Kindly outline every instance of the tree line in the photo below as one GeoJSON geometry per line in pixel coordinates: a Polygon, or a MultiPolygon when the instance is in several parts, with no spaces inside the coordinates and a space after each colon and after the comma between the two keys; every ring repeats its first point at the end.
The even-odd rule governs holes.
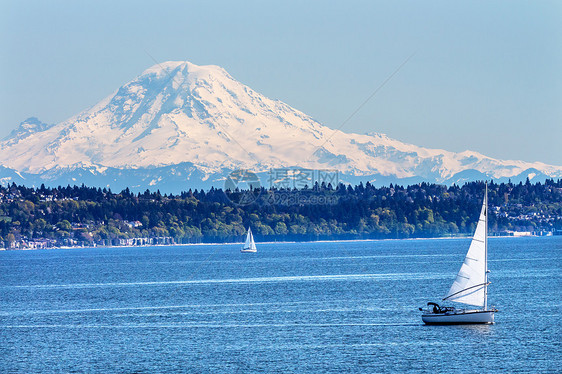
{"type": "MultiPolygon", "coordinates": [[[[47,187],[32,188],[13,184],[0,188],[0,241],[7,245],[15,240],[31,240],[48,239],[61,242],[69,239],[82,245],[97,243],[115,244],[121,239],[156,237],[171,237],[177,243],[241,241],[249,226],[258,241],[412,238],[470,235],[474,230],[480,212],[484,190],[484,182],[472,182],[461,185],[448,186],[424,183],[404,187],[397,185],[377,188],[369,183],[353,186],[340,184],[335,187],[323,184],[301,189],[265,189],[225,191],[213,188],[209,190],[190,190],[177,195],[170,195],[148,190],[134,195],[128,188],[120,192],[83,186],[47,187]]],[[[544,183],[488,183],[489,209],[489,229],[492,234],[510,231],[545,231],[554,232],[562,230],[562,180],[547,179],[544,183]]]]}

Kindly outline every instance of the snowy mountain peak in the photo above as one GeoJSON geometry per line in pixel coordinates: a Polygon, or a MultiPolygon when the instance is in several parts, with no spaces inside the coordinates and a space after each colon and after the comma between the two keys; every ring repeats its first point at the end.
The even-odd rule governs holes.
{"type": "Polygon", "coordinates": [[[19,126],[10,133],[4,140],[10,141],[13,143],[25,138],[38,132],[44,131],[53,126],[52,124],[47,124],[42,122],[35,117],[31,117],[21,122],[19,126]]]}
{"type": "Polygon", "coordinates": [[[0,165],[22,172],[49,175],[80,169],[102,173],[106,170],[147,169],[188,165],[189,175],[204,179],[211,175],[223,175],[234,169],[242,168],[262,172],[275,168],[296,166],[317,169],[335,169],[348,176],[405,180],[447,181],[462,172],[473,170],[472,176],[497,178],[517,175],[530,168],[551,177],[562,177],[562,167],[535,163],[496,160],[471,151],[457,153],[419,147],[392,139],[378,132],[362,135],[345,133],[325,127],[307,115],[278,100],[271,100],[234,79],[222,67],[211,65],[199,66],[186,61],[169,61],[152,66],[94,106],[61,123],[51,126],[29,118],[0,145],[0,165]]]}
{"type": "Polygon", "coordinates": [[[145,70],[141,75],[142,76],[155,74],[158,75],[167,75],[174,71],[190,74],[201,75],[206,76],[214,74],[224,74],[227,72],[222,68],[215,65],[204,65],[200,66],[192,63],[188,61],[166,61],[168,62],[158,63],[145,70]]]}

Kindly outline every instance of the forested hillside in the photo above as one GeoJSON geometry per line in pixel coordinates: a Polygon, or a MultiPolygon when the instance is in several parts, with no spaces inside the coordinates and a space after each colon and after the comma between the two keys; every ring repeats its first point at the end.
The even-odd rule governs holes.
{"type": "MultiPolygon", "coordinates": [[[[257,241],[436,237],[469,234],[474,230],[482,202],[484,182],[474,182],[459,186],[446,186],[430,184],[376,188],[370,185],[345,186],[341,184],[336,188],[324,185],[298,190],[261,189],[252,191],[223,191],[219,189],[187,191],[179,195],[162,195],[158,191],[133,194],[127,189],[117,194],[109,190],[84,187],[30,188],[13,184],[8,187],[0,187],[0,242],[6,247],[74,245],[106,245],[160,243],[224,242],[241,241],[248,226],[252,227],[257,241]],[[144,237],[145,241],[131,240],[144,237]]],[[[489,184],[490,231],[492,235],[508,231],[551,232],[562,230],[562,181],[548,180],[544,183],[489,184]]]]}

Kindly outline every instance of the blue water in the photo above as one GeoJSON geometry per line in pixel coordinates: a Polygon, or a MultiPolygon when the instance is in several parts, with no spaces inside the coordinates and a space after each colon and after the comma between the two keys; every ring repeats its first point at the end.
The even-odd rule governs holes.
{"type": "Polygon", "coordinates": [[[561,339],[561,291],[562,237],[543,238],[491,238],[489,244],[490,275],[489,302],[500,310],[493,326],[423,326],[418,308],[430,300],[438,301],[450,286],[469,246],[469,239],[259,244],[257,254],[241,254],[238,245],[214,245],[175,247],[107,248],[0,252],[0,373],[99,372],[153,373],[158,372],[217,372],[238,373],[261,372],[295,373],[444,372],[560,372],[562,365],[561,339]]]}

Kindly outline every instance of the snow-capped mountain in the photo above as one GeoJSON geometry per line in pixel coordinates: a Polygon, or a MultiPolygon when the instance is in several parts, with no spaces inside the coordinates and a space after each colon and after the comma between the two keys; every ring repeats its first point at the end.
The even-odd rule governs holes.
{"type": "Polygon", "coordinates": [[[119,188],[126,185],[135,189],[158,188],[175,192],[192,187],[220,185],[230,171],[241,168],[264,174],[270,169],[295,166],[313,169],[337,169],[343,181],[370,180],[375,183],[413,183],[422,181],[449,183],[488,177],[496,179],[525,177],[562,177],[562,167],[536,163],[498,160],[470,151],[459,153],[424,148],[398,141],[376,133],[365,135],[344,133],[324,126],[305,114],[280,101],[267,98],[232,78],[225,70],[217,66],[198,66],[188,62],[167,62],[153,66],[94,106],[59,124],[47,125],[33,118],[25,121],[0,144],[0,182],[14,180],[7,175],[15,172],[30,183],[82,183],[119,188]]]}

